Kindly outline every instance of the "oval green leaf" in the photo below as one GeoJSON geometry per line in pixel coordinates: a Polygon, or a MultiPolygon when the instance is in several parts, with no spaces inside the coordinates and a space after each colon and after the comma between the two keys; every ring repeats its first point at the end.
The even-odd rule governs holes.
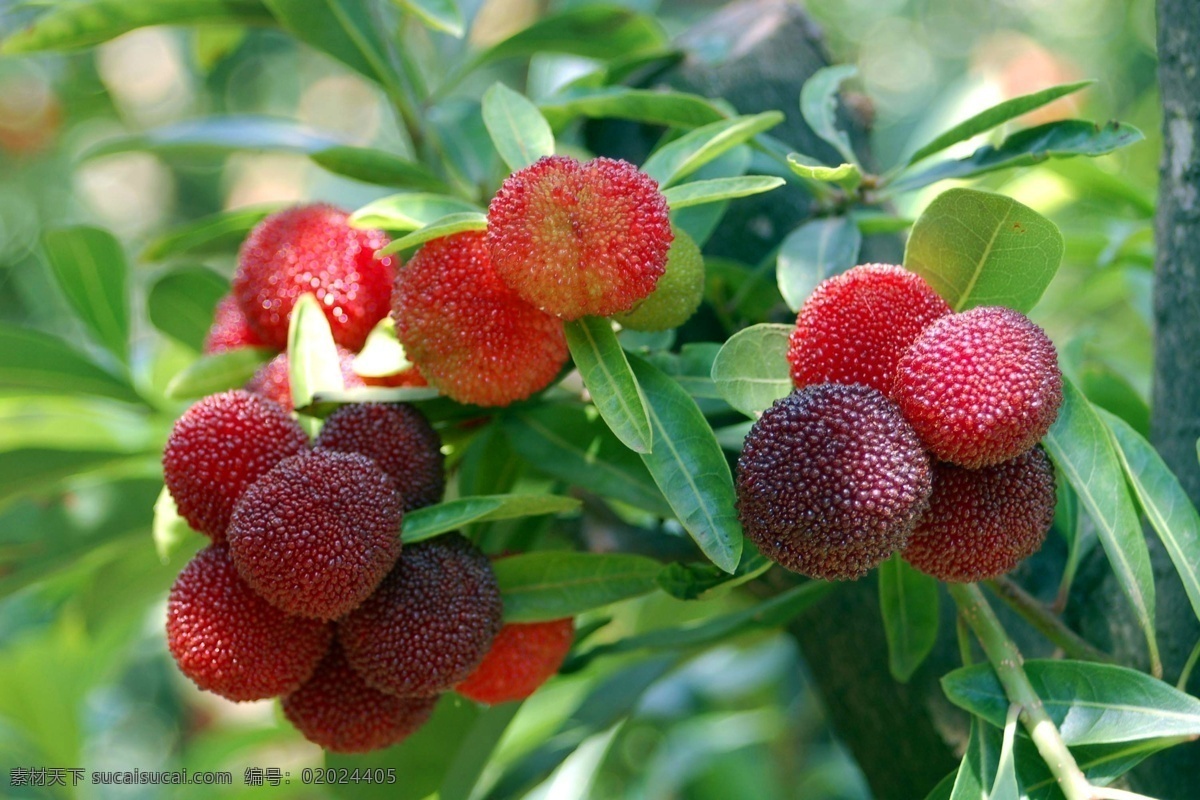
{"type": "Polygon", "coordinates": [[[784,185],[785,181],[781,178],[770,176],[745,176],[739,177],[702,180],[682,184],[666,189],[663,193],[672,211],[688,207],[764,193],[784,185]]]}
{"type": "Polygon", "coordinates": [[[311,153],[311,160],[330,172],[374,185],[413,189],[434,192],[445,192],[449,190],[448,184],[422,164],[406,160],[394,154],[375,149],[346,146],[331,147],[311,153]]]}
{"type": "Polygon", "coordinates": [[[395,240],[377,252],[377,257],[389,255],[418,246],[428,241],[467,231],[484,231],[487,227],[487,217],[482,213],[474,211],[446,215],[423,227],[407,235],[395,240]]]}
{"type": "Polygon", "coordinates": [[[127,263],[120,243],[106,230],[83,226],[47,231],[43,240],[48,259],[59,286],[77,315],[100,344],[122,361],[128,361],[129,322],[127,290],[127,263]]]}
{"type": "Polygon", "coordinates": [[[200,352],[213,320],[215,304],[229,291],[229,281],[206,267],[189,266],[167,272],[155,282],[147,297],[147,312],[152,323],[159,331],[200,352]]]}
{"type": "Polygon", "coordinates": [[[6,388],[39,392],[98,395],[134,403],[143,403],[142,399],[129,382],[96,365],[83,354],[71,348],[59,339],[43,333],[0,323],[0,384],[6,388]]]}
{"type": "Polygon", "coordinates": [[[355,211],[350,218],[351,225],[362,228],[376,228],[392,231],[414,231],[453,214],[472,213],[482,213],[482,209],[469,202],[445,195],[424,193],[401,193],[376,200],[355,211]]]}
{"type": "Polygon", "coordinates": [[[341,145],[340,141],[329,134],[313,130],[289,120],[255,115],[228,115],[207,117],[175,123],[140,134],[119,137],[101,142],[85,151],[82,158],[90,158],[133,151],[146,151],[195,157],[212,157],[245,150],[309,154],[341,145]]]}
{"type": "Polygon", "coordinates": [[[853,267],[857,262],[862,242],[862,235],[854,221],[845,215],[807,221],[786,236],[779,248],[776,273],[780,292],[790,309],[797,312],[818,284],[853,267]]]}
{"type": "Polygon", "coordinates": [[[550,127],[535,104],[519,93],[498,82],[486,91],[482,99],[482,111],[483,119],[496,150],[513,173],[532,164],[542,157],[552,155],[555,148],[554,136],[550,127]]]}
{"type": "Polygon", "coordinates": [[[252,206],[216,213],[176,227],[152,240],[142,251],[141,258],[148,261],[158,261],[184,255],[205,255],[236,252],[250,230],[267,216],[283,208],[285,204],[273,203],[252,206]]]}
{"type": "Polygon", "coordinates": [[[430,29],[446,33],[457,38],[462,38],[464,31],[464,24],[462,15],[455,0],[392,0],[399,6],[415,16],[430,29]]]}
{"type": "Polygon", "coordinates": [[[539,105],[540,110],[553,129],[559,129],[580,117],[596,119],[620,119],[650,124],[689,129],[719,121],[727,116],[707,98],[680,92],[650,90],[613,86],[548,101],[539,105]]]}
{"type": "Polygon", "coordinates": [[[562,53],[598,59],[607,59],[662,49],[667,43],[666,34],[652,17],[613,5],[588,4],[562,13],[545,16],[480,54],[469,66],[474,68],[505,58],[528,56],[543,52],[562,53]]]}
{"type": "Polygon", "coordinates": [[[655,578],[662,565],[646,557],[629,554],[598,554],[568,551],[541,551],[500,559],[493,564],[504,602],[504,617],[506,622],[536,622],[570,617],[622,600],[647,594],[656,589],[655,578]]]}
{"type": "Polygon", "coordinates": [[[738,332],[725,343],[713,361],[712,378],[721,397],[738,411],[756,418],[775,401],[787,396],[793,389],[789,365],[786,357],[792,325],[763,323],[755,325],[738,332]]]}
{"type": "Polygon", "coordinates": [[[258,369],[275,355],[275,351],[265,348],[245,347],[201,357],[171,379],[165,390],[165,397],[175,400],[198,398],[211,394],[241,387],[251,378],[258,369]]]}
{"type": "Polygon", "coordinates": [[[406,543],[418,542],[459,528],[470,523],[510,519],[551,514],[569,513],[579,509],[581,502],[573,498],[551,495],[509,494],[468,497],[449,501],[415,510],[406,514],[402,523],[402,541],[406,543]]]}
{"type": "Polygon", "coordinates": [[[574,362],[601,416],[616,436],[633,451],[643,453],[650,452],[653,437],[645,399],[625,354],[614,333],[610,322],[606,318],[587,317],[564,324],[567,342],[574,362]]]}
{"type": "Polygon", "coordinates": [[[776,110],[753,115],[736,117],[710,124],[694,130],[656,150],[643,164],[642,170],[657,182],[664,189],[683,178],[737,146],[748,141],[757,135],[776,126],[784,120],[784,115],[776,110]]]}
{"type": "Polygon", "coordinates": [[[843,82],[857,75],[857,67],[850,65],[836,65],[823,68],[814,73],[802,86],[800,96],[800,108],[802,115],[815,134],[834,147],[847,162],[858,164],[847,134],[837,126],[837,91],[843,82]]]}
{"type": "Polygon", "coordinates": [[[897,553],[879,566],[879,597],[889,655],[889,668],[893,677],[901,683],[906,683],[932,650],[937,638],[939,623],[939,597],[937,580],[913,568],[897,553]]]}

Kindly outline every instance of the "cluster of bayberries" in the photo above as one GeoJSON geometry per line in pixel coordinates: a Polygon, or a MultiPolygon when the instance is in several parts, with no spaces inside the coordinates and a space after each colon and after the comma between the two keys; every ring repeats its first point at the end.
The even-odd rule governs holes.
{"type": "Polygon", "coordinates": [[[738,511],[746,533],[766,555],[792,571],[825,579],[856,579],[899,550],[912,566],[945,581],[968,582],[1001,576],[1040,548],[1053,519],[1056,496],[1053,466],[1038,443],[1055,419],[1062,399],[1062,381],[1053,344],[1041,329],[1017,311],[1001,307],[980,307],[956,314],[921,277],[896,266],[871,264],[858,267],[822,283],[801,308],[787,354],[796,391],[769,408],[750,430],[737,466],[738,511]]]}

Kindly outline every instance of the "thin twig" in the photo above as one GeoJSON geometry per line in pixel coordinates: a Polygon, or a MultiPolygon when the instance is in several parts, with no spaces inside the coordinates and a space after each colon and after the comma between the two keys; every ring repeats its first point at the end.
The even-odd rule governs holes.
{"type": "Polygon", "coordinates": [[[1113,657],[1101,651],[1068,627],[1049,608],[1007,577],[1002,576],[985,583],[993,593],[1048,639],[1062,649],[1069,658],[1106,663],[1117,663],[1113,657]]]}
{"type": "Polygon", "coordinates": [[[1200,660],[1200,640],[1198,640],[1185,663],[1177,682],[1176,687],[1179,691],[1186,692],[1186,688],[1193,670],[1198,660],[1200,660]]]}

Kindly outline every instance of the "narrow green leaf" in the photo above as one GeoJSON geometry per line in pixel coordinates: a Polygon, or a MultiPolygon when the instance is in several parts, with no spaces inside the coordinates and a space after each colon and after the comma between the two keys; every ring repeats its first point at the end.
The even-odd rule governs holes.
{"type": "Polygon", "coordinates": [[[861,184],[863,176],[859,167],[855,164],[845,163],[835,167],[806,163],[807,159],[799,154],[793,153],[788,155],[788,165],[795,174],[803,178],[810,180],[837,184],[847,191],[852,192],[861,184]]]}
{"type": "Polygon", "coordinates": [[[270,25],[275,20],[259,0],[158,0],[148,3],[141,0],[86,0],[82,2],[54,4],[27,27],[9,36],[0,47],[0,53],[15,55],[50,50],[65,50],[86,47],[104,42],[135,29],[151,25],[180,24],[232,23],[254,25],[270,25]]]}
{"type": "Polygon", "coordinates": [[[73,349],[57,338],[35,331],[0,323],[0,384],[9,389],[56,393],[98,395],[135,403],[143,403],[142,399],[128,381],[96,365],[83,354],[73,349]]]}
{"type": "Polygon", "coordinates": [[[889,668],[893,677],[902,684],[908,681],[932,650],[937,638],[939,623],[939,600],[937,580],[914,569],[897,553],[879,566],[879,596],[889,655],[889,668]]]}
{"type": "Polygon", "coordinates": [[[904,217],[899,217],[876,211],[867,210],[851,212],[851,217],[864,236],[899,233],[907,230],[914,224],[915,220],[904,217]]]}
{"type": "Polygon", "coordinates": [[[566,323],[565,330],[568,346],[574,361],[598,411],[615,435],[628,447],[638,453],[645,453],[651,450],[653,436],[645,399],[625,354],[613,332],[611,323],[605,318],[587,317],[566,323]]]}
{"type": "Polygon", "coordinates": [[[205,255],[236,252],[250,230],[267,216],[283,208],[284,204],[272,203],[245,207],[213,214],[178,226],[150,241],[142,251],[141,258],[147,261],[159,261],[183,255],[205,255]]]}
{"type": "Polygon", "coordinates": [[[956,312],[983,305],[1002,305],[1027,313],[1037,302],[1057,270],[1064,251],[1064,241],[1056,226],[1037,212],[1006,196],[959,187],[942,193],[925,210],[915,224],[906,247],[904,266],[925,278],[956,312]]]}
{"type": "Polygon", "coordinates": [[[749,416],[756,418],[775,401],[787,396],[793,389],[789,366],[786,356],[792,325],[763,323],[741,330],[727,341],[716,356],[712,369],[712,378],[723,399],[736,409],[749,416]]]}
{"type": "Polygon", "coordinates": [[[1017,722],[1022,708],[1018,705],[1014,704],[1008,707],[1008,717],[1004,722],[1004,741],[1000,748],[1000,759],[996,766],[996,782],[992,784],[992,790],[987,800],[1021,800],[1021,788],[1017,782],[1016,756],[1013,751],[1013,746],[1017,736],[1017,722]]]}
{"type": "Polygon", "coordinates": [[[981,112],[954,126],[915,152],[906,163],[910,166],[953,145],[985,132],[1067,95],[1074,93],[1093,84],[1095,80],[1086,80],[1080,82],[1058,85],[1029,94],[1006,100],[981,112]]]}
{"type": "Polygon", "coordinates": [[[106,140],[87,149],[83,154],[84,159],[133,151],[146,151],[195,157],[213,157],[244,150],[310,154],[341,145],[340,141],[329,134],[313,130],[289,120],[255,115],[227,115],[205,117],[171,124],[143,133],[106,140]]]}
{"type": "Polygon", "coordinates": [[[852,164],[858,163],[847,134],[838,127],[836,116],[838,89],[843,82],[857,75],[857,67],[850,65],[835,65],[818,70],[803,84],[800,95],[800,107],[802,115],[815,134],[834,147],[844,159],[852,164]]]}
{"type": "Polygon", "coordinates": [[[120,244],[108,231],[90,227],[73,227],[48,231],[44,234],[44,246],[53,272],[61,289],[76,313],[100,344],[123,361],[128,361],[129,322],[127,290],[127,263],[120,244]]]}
{"type": "Polygon", "coordinates": [[[676,382],[642,359],[631,355],[630,360],[633,371],[645,392],[646,405],[653,432],[653,443],[650,452],[642,454],[642,459],[681,523],[707,557],[720,568],[731,574],[736,570],[742,550],[743,532],[735,510],[736,500],[730,468],[710,427],[695,402],[676,382]]]}
{"type": "Polygon", "coordinates": [[[371,0],[262,0],[283,27],[305,43],[324,52],[368,78],[379,83],[390,91],[397,91],[398,80],[385,37],[386,28],[382,19],[374,14],[371,0]]]}
{"type": "Polygon", "coordinates": [[[386,317],[372,329],[362,349],[354,358],[353,367],[355,374],[366,377],[380,377],[389,376],[411,368],[412,364],[407,358],[405,350],[396,337],[393,319],[386,317]]]}
{"type": "Polygon", "coordinates": [[[646,594],[656,589],[655,578],[661,568],[660,563],[641,556],[626,554],[599,554],[569,551],[541,551],[500,559],[493,565],[504,601],[504,617],[507,622],[535,622],[569,617],[622,600],[646,594]]]}
{"type": "Polygon", "coordinates": [[[77,449],[31,448],[0,452],[0,509],[12,499],[27,493],[47,494],[61,490],[61,484],[66,479],[110,470],[115,474],[120,474],[123,468],[135,467],[157,464],[158,455],[131,455],[110,451],[92,451],[77,449]]]}
{"type": "Polygon", "coordinates": [[[661,188],[665,188],[678,181],[737,146],[774,127],[783,121],[784,115],[776,110],[753,115],[736,117],[710,124],[694,130],[656,150],[643,164],[642,171],[658,182],[661,188]]]}
{"type": "Polygon", "coordinates": [[[1063,382],[1063,402],[1057,419],[1043,441],[1058,467],[1071,483],[1092,519],[1121,589],[1129,600],[1147,640],[1152,667],[1161,668],[1155,629],[1155,590],[1148,550],[1135,507],[1129,493],[1119,460],[1104,424],[1088,401],[1065,376],[1063,382]]]}
{"type": "Polygon", "coordinates": [[[275,351],[265,348],[245,347],[201,357],[171,379],[164,392],[168,399],[178,400],[197,398],[243,386],[259,368],[275,355],[275,351]]]}
{"type": "Polygon", "coordinates": [[[9,397],[0,397],[0,452],[25,449],[56,449],[133,454],[159,451],[170,427],[168,421],[147,417],[144,410],[105,400],[81,397],[20,394],[9,397]]]}
{"type": "Polygon", "coordinates": [[[445,195],[422,193],[401,193],[382,198],[366,205],[354,212],[350,218],[351,225],[362,228],[376,228],[392,231],[414,231],[450,215],[465,213],[482,213],[482,209],[466,201],[445,195]]]}
{"type": "Polygon", "coordinates": [[[457,38],[462,38],[464,31],[464,22],[456,0],[393,0],[396,4],[421,20],[425,25],[433,30],[446,33],[457,38]]]}
{"type": "Polygon", "coordinates": [[[1096,412],[1107,426],[1125,474],[1146,516],[1162,541],[1182,581],[1194,611],[1200,619],[1200,516],[1179,481],[1152,446],[1125,421],[1103,409],[1095,408],[1096,412]]]}
{"type": "Polygon", "coordinates": [[[227,279],[205,267],[189,266],[167,272],[155,282],[147,297],[147,311],[152,324],[160,331],[199,352],[213,321],[214,308],[218,302],[230,289],[227,279]]]}
{"type": "Polygon", "coordinates": [[[298,408],[308,406],[317,392],[339,392],[345,389],[339,358],[328,320],[318,300],[309,292],[297,299],[290,316],[287,345],[290,387],[294,406],[298,408]]]}
{"type": "Polygon", "coordinates": [[[707,99],[696,95],[670,91],[635,89],[619,86],[612,86],[589,91],[583,94],[573,94],[542,103],[538,107],[553,129],[560,129],[579,117],[595,119],[620,119],[650,124],[684,128],[689,129],[719,121],[728,116],[707,99]]]}
{"type": "Polygon", "coordinates": [[[667,41],[664,31],[652,17],[616,6],[589,4],[560,13],[541,17],[531,25],[484,51],[469,66],[470,70],[506,58],[527,56],[544,52],[569,54],[598,59],[607,59],[663,49],[667,41]]]}
{"type": "MultiPolygon", "coordinates": [[[[1067,745],[1105,744],[1175,736],[1200,736],[1200,701],[1142,672],[1121,666],[1069,660],[1030,660],[1023,665],[1030,681],[1067,745]]],[[[1006,693],[988,664],[978,664],[951,672],[942,678],[942,688],[951,702],[998,727],[1004,726],[1009,704],[1006,693]]]]}
{"type": "Polygon", "coordinates": [[[1147,402],[1123,374],[1108,364],[1096,361],[1089,361],[1075,371],[1079,387],[1093,404],[1121,418],[1143,437],[1150,436],[1150,408],[1147,402]]]}
{"type": "Polygon", "coordinates": [[[666,189],[663,193],[672,211],[692,206],[749,196],[767,192],[784,185],[785,181],[781,178],[770,176],[744,176],[740,177],[703,180],[686,183],[666,189]]]}
{"type": "Polygon", "coordinates": [[[776,274],[780,292],[791,310],[798,311],[818,284],[855,266],[862,243],[862,235],[853,220],[844,215],[807,221],[795,229],[781,242],[777,257],[776,274]]]}
{"type": "Polygon", "coordinates": [[[482,115],[492,141],[501,157],[513,172],[523,169],[545,156],[553,155],[555,148],[554,136],[550,127],[535,104],[522,95],[497,82],[486,91],[482,99],[482,115]]]}
{"type": "Polygon", "coordinates": [[[391,153],[375,149],[341,145],[327,148],[310,153],[311,160],[328,171],[374,185],[413,189],[434,192],[449,192],[449,186],[427,167],[419,163],[406,160],[391,153]]]}
{"type": "Polygon", "coordinates": [[[988,793],[995,780],[1001,745],[1001,738],[998,732],[991,729],[977,718],[972,717],[968,743],[950,791],[946,796],[950,800],[988,800],[988,793]]]}
{"type": "Polygon", "coordinates": [[[162,564],[169,563],[171,557],[189,538],[198,535],[179,514],[177,505],[165,485],[154,504],[151,532],[156,551],[162,564]]]}
{"type": "Polygon", "coordinates": [[[470,800],[486,767],[513,719],[522,706],[522,701],[516,701],[493,706],[483,711],[458,745],[456,754],[445,773],[437,795],[438,800],[470,800]]]}
{"type": "Polygon", "coordinates": [[[473,211],[471,212],[455,213],[444,216],[405,236],[398,238],[377,252],[377,256],[389,255],[415,247],[428,241],[467,231],[482,231],[487,229],[487,216],[482,213],[473,211]]]}
{"type": "Polygon", "coordinates": [[[459,528],[470,523],[574,512],[580,507],[580,501],[573,498],[552,495],[511,494],[478,496],[456,499],[415,510],[405,515],[402,524],[402,542],[415,543],[459,528]]]}

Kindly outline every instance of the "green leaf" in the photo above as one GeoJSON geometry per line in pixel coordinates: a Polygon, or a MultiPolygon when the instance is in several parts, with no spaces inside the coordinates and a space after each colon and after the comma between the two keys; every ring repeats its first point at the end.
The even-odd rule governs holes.
{"type": "Polygon", "coordinates": [[[792,311],[798,311],[818,284],[853,267],[857,262],[863,237],[854,221],[844,215],[807,221],[786,236],[778,250],[776,275],[781,294],[792,311]]]}
{"type": "Polygon", "coordinates": [[[611,323],[605,318],[586,317],[564,324],[567,342],[574,362],[598,412],[616,436],[628,447],[638,453],[650,452],[653,437],[645,399],[625,354],[613,332],[611,323]]]}
{"type": "Polygon", "coordinates": [[[1122,467],[1143,511],[1163,543],[1182,581],[1194,611],[1200,619],[1200,516],[1179,481],[1153,447],[1125,421],[1097,407],[1096,412],[1107,426],[1122,467]]]}
{"type": "Polygon", "coordinates": [[[995,779],[1000,748],[999,735],[982,723],[979,719],[972,717],[969,737],[962,761],[952,784],[952,788],[945,796],[950,800],[987,800],[987,794],[995,779]]]}
{"type": "Polygon", "coordinates": [[[134,151],[145,151],[194,157],[222,156],[242,150],[310,154],[341,145],[340,141],[329,134],[313,130],[290,120],[254,115],[227,115],[206,117],[178,122],[143,133],[110,139],[88,148],[83,154],[84,159],[134,151]]]}
{"type": "Polygon", "coordinates": [[[737,568],[732,574],[724,572],[710,563],[675,563],[667,565],[659,575],[657,581],[660,588],[672,596],[682,600],[709,599],[756,578],[770,569],[774,563],[761,554],[752,542],[744,540],[742,554],[737,568]]]}
{"type": "Polygon", "coordinates": [[[415,247],[428,241],[467,231],[484,231],[487,227],[487,218],[485,214],[474,211],[446,215],[411,233],[395,240],[377,252],[377,256],[389,255],[415,247]]]}
{"type": "Polygon", "coordinates": [[[584,6],[557,14],[542,17],[529,26],[479,54],[467,68],[472,69],[506,58],[529,56],[539,53],[562,53],[597,59],[606,59],[662,49],[666,43],[666,34],[652,17],[618,7],[597,4],[584,6]]]}
{"type": "Polygon", "coordinates": [[[86,47],[104,42],[141,27],[164,24],[228,23],[266,25],[273,23],[274,19],[259,0],[158,0],[149,3],[142,0],[89,0],[84,2],[54,4],[27,27],[8,37],[0,47],[0,54],[19,54],[50,50],[64,50],[86,47]]]}
{"type": "Polygon", "coordinates": [[[1113,367],[1101,362],[1089,361],[1077,370],[1076,377],[1079,387],[1093,404],[1108,411],[1121,418],[1143,437],[1148,437],[1150,429],[1150,409],[1148,404],[1138,391],[1126,377],[1113,367]]]}
{"type": "Polygon", "coordinates": [[[663,193],[672,211],[698,205],[754,195],[770,191],[784,185],[785,181],[781,178],[770,176],[743,176],[741,177],[700,180],[679,185],[666,189],[663,193]]]}
{"type": "Polygon", "coordinates": [[[142,251],[141,258],[147,261],[159,261],[183,255],[205,255],[236,252],[250,230],[267,216],[283,208],[284,204],[272,203],[245,207],[206,216],[176,227],[151,240],[142,251]]]}
{"type": "Polygon", "coordinates": [[[513,172],[523,169],[545,156],[553,155],[555,148],[554,136],[549,125],[534,104],[521,94],[510,89],[498,81],[486,91],[482,99],[482,115],[492,141],[501,157],[513,172]]]}
{"type": "Polygon", "coordinates": [[[294,406],[298,408],[308,406],[317,392],[336,392],[344,390],[345,386],[336,345],[325,313],[316,297],[310,293],[305,293],[295,303],[290,316],[287,346],[290,388],[294,406]]]}
{"type": "Polygon", "coordinates": [[[156,417],[148,418],[142,410],[106,400],[61,396],[23,395],[0,397],[0,452],[35,449],[55,449],[132,454],[157,452],[170,429],[169,422],[156,417]]]}
{"type": "Polygon", "coordinates": [[[382,18],[374,13],[371,0],[262,0],[283,27],[305,43],[331,56],[392,92],[398,91],[398,83],[385,36],[387,29],[382,18]]]}
{"type": "Polygon", "coordinates": [[[844,163],[836,167],[828,167],[823,165],[806,163],[807,159],[800,154],[793,153],[788,155],[788,165],[795,174],[805,179],[836,184],[849,192],[853,192],[862,182],[862,174],[860,169],[856,164],[844,163]]]}
{"type": "Polygon", "coordinates": [[[709,100],[696,95],[678,92],[637,89],[615,86],[590,91],[584,94],[573,94],[539,104],[540,110],[553,129],[560,129],[579,117],[598,119],[620,119],[649,124],[684,128],[689,129],[719,121],[727,116],[709,100]]]}
{"type": "Polygon", "coordinates": [[[15,497],[31,492],[44,494],[56,489],[64,479],[112,468],[119,474],[122,466],[153,464],[158,461],[155,455],[131,455],[110,451],[89,451],[76,449],[40,448],[31,448],[9,451],[0,453],[0,508],[15,497]]]}
{"type": "Polygon", "coordinates": [[[712,368],[712,378],[721,397],[738,411],[755,418],[777,400],[787,396],[793,389],[789,365],[786,356],[792,325],[763,323],[741,330],[727,341],[717,355],[712,368]]]}
{"type": "Polygon", "coordinates": [[[189,266],[167,272],[155,282],[147,297],[147,309],[151,322],[158,330],[199,352],[213,322],[214,307],[229,290],[228,280],[206,267],[189,266]]]}
{"type": "Polygon", "coordinates": [[[893,185],[894,191],[911,191],[942,180],[969,178],[1002,169],[1031,165],[1053,158],[1067,158],[1080,155],[1099,156],[1140,141],[1145,137],[1138,129],[1123,123],[1110,122],[1103,125],[1081,120],[1067,120],[1045,124],[1018,132],[1008,137],[997,147],[985,145],[967,158],[941,162],[916,175],[898,180],[893,185]]]}
{"type": "Polygon", "coordinates": [[[311,160],[328,171],[370,184],[391,187],[408,188],[433,192],[445,192],[449,190],[448,185],[427,167],[419,163],[409,161],[391,153],[375,149],[341,145],[327,148],[310,153],[311,160]]]}
{"type": "Polygon", "coordinates": [[[175,400],[190,399],[241,387],[250,380],[258,369],[275,355],[274,351],[267,348],[245,347],[201,357],[171,379],[165,390],[166,398],[175,400]]]}
{"type": "Polygon", "coordinates": [[[469,202],[445,195],[421,193],[401,193],[382,198],[372,202],[354,212],[350,218],[351,225],[362,228],[376,228],[392,231],[408,231],[417,230],[450,215],[466,213],[482,213],[482,209],[469,202]]]}
{"type": "Polygon", "coordinates": [[[800,109],[802,115],[815,134],[833,146],[846,161],[854,164],[858,162],[846,133],[838,128],[836,116],[838,89],[843,82],[857,75],[857,67],[850,65],[835,65],[818,70],[803,85],[800,95],[800,109]]]}
{"type": "Polygon", "coordinates": [[[939,624],[939,600],[937,580],[914,569],[897,553],[879,566],[879,596],[889,655],[889,668],[893,677],[901,683],[906,683],[928,656],[936,642],[939,624]]]}
{"type": "Polygon", "coordinates": [[[44,246],[52,269],[60,287],[78,316],[100,343],[122,361],[128,361],[129,321],[127,291],[127,264],[120,244],[108,231],[90,227],[73,227],[48,231],[44,234],[44,246]]]}
{"type": "Polygon", "coordinates": [[[1002,744],[996,769],[996,776],[987,800],[1021,800],[1022,792],[1019,785],[1015,765],[1014,746],[1021,706],[1014,704],[1010,706],[1004,727],[1002,744]]]}
{"type": "Polygon", "coordinates": [[[753,115],[741,116],[713,123],[694,130],[656,150],[643,164],[642,170],[657,182],[664,189],[737,146],[782,122],[785,116],[776,110],[753,115]]]}
{"type": "Polygon", "coordinates": [[[1089,80],[1055,86],[1022,96],[1006,100],[981,112],[954,126],[915,152],[906,163],[910,166],[957,143],[964,141],[1070,94],[1074,93],[1090,85],[1096,81],[1089,80]]]}
{"type": "Polygon", "coordinates": [[[464,22],[456,0],[392,0],[400,7],[412,14],[419,19],[430,29],[446,33],[457,38],[462,38],[464,31],[464,22]]]}
{"type": "Polygon", "coordinates": [[[903,217],[899,217],[881,212],[869,210],[851,212],[851,217],[864,236],[899,233],[907,230],[914,224],[915,220],[903,217]]]}
{"type": "Polygon", "coordinates": [[[142,398],[124,378],[116,376],[96,365],[85,356],[58,339],[40,332],[0,323],[0,384],[10,390],[23,390],[39,392],[98,395],[134,403],[143,403],[142,398]]]}
{"type": "Polygon", "coordinates": [[[405,515],[402,524],[402,542],[415,543],[460,528],[469,523],[501,520],[552,514],[569,513],[579,509],[581,502],[573,498],[551,495],[519,494],[509,494],[459,498],[412,511],[405,515]]]}
{"type": "Polygon", "coordinates": [[[309,405],[295,408],[298,412],[311,416],[324,418],[341,406],[348,404],[379,403],[409,403],[437,399],[441,394],[433,387],[399,387],[395,388],[373,387],[365,387],[338,391],[325,391],[317,392],[309,405]]]}
{"type": "Polygon", "coordinates": [[[626,599],[646,594],[656,589],[655,578],[662,567],[659,563],[643,556],[627,554],[601,554],[567,551],[541,551],[499,559],[493,565],[504,601],[504,617],[507,622],[536,622],[570,617],[626,599]]]}
{"type": "Polygon", "coordinates": [[[445,773],[437,795],[438,800],[470,800],[483,773],[513,719],[522,706],[522,701],[505,703],[491,707],[481,713],[466,735],[458,745],[456,754],[445,773]]]}
{"type": "Polygon", "coordinates": [[[163,563],[168,563],[172,555],[190,538],[198,535],[179,514],[177,506],[168,489],[165,485],[154,504],[153,511],[154,515],[151,530],[156,552],[163,563]]]}
{"type": "Polygon", "coordinates": [[[409,369],[412,365],[407,358],[405,350],[396,337],[393,319],[386,317],[372,329],[362,349],[354,358],[353,367],[355,374],[366,377],[384,377],[409,369]]]}
{"type": "Polygon", "coordinates": [[[545,405],[503,416],[502,424],[513,448],[526,462],[549,476],[600,495],[618,500],[661,516],[669,516],[673,513],[640,458],[621,443],[602,420],[581,407],[562,405],[545,405]]]}
{"type": "Polygon", "coordinates": [[[1129,600],[1147,640],[1152,667],[1161,668],[1155,631],[1155,590],[1148,550],[1135,507],[1129,493],[1119,460],[1104,424],[1088,401],[1070,381],[1063,377],[1063,402],[1056,421],[1042,442],[1058,466],[1074,488],[1093,521],[1119,585],[1129,600]]]}
{"type": "Polygon", "coordinates": [[[1003,305],[1024,313],[1033,308],[1058,269],[1064,250],[1063,238],[1054,224],[1030,208],[1002,195],[961,188],[945,191],[927,207],[915,224],[906,247],[904,266],[925,278],[956,312],[983,305],[1003,305]]]}
{"type": "MultiPolygon", "coordinates": [[[[1046,711],[1068,745],[1105,744],[1174,736],[1200,736],[1200,700],[1136,670],[1120,666],[1069,660],[1030,660],[1023,665],[1034,689],[1043,702],[1046,711]]],[[[952,703],[998,727],[1003,727],[1009,705],[1005,692],[989,665],[978,664],[950,672],[942,680],[943,690],[952,703]]]]}
{"type": "Polygon", "coordinates": [[[641,456],[657,484],[681,523],[707,557],[720,568],[731,573],[736,570],[742,550],[743,533],[735,510],[736,498],[729,466],[705,418],[693,399],[673,380],[642,359],[630,355],[632,370],[645,391],[646,404],[653,432],[652,449],[641,456]]]}

